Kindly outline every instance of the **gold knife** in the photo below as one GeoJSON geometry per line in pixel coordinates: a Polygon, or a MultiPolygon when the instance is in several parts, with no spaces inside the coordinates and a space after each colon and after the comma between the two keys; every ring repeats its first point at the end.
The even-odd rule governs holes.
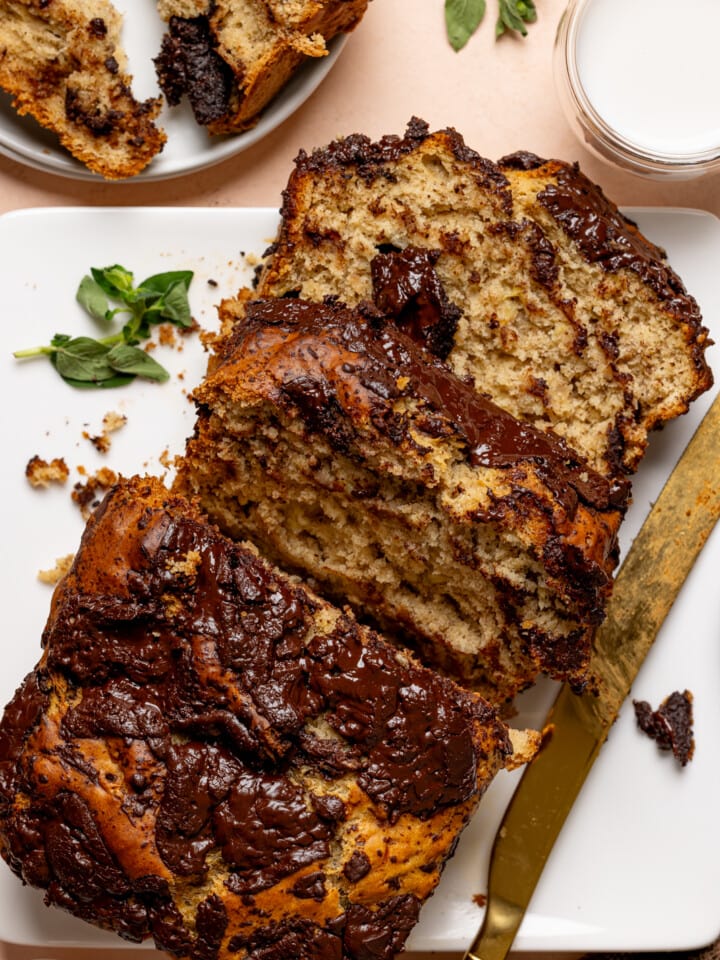
{"type": "Polygon", "coordinates": [[[547,740],[535,760],[527,767],[508,806],[494,842],[490,864],[486,910],[482,925],[464,960],[504,960],[510,950],[541,872],[564,822],[654,640],[697,557],[720,515],[720,399],[718,395],[683,453],[631,547],[618,573],[605,620],[596,635],[592,669],[599,680],[599,694],[576,695],[563,686],[546,720],[547,740]]]}

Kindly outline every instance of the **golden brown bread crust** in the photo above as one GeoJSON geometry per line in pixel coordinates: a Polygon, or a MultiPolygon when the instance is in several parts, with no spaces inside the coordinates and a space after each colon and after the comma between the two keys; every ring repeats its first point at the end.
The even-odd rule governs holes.
{"type": "Polygon", "coordinates": [[[90,520],[72,568],[54,593],[41,660],[6,709],[0,728],[0,850],[12,869],[27,882],[44,889],[47,901],[136,942],[151,935],[159,947],[179,957],[359,960],[369,955],[385,960],[397,954],[478,799],[496,771],[515,762],[507,729],[485,702],[415,664],[354,621],[268,566],[247,548],[227,542],[188,502],[173,496],[155,479],[135,478],[117,485],[90,520]]]}
{"type": "Polygon", "coordinates": [[[204,124],[211,135],[242,131],[256,124],[261,112],[307,59],[327,56],[327,42],[340,33],[352,30],[364,15],[369,0],[204,0],[159,0],[160,15],[170,24],[156,65],[161,85],[170,103],[175,105],[187,93],[198,123],[204,124]]]}
{"type": "Polygon", "coordinates": [[[403,137],[387,136],[376,142],[356,134],[309,153],[301,152],[283,195],[281,225],[260,277],[256,293],[264,298],[288,293],[315,300],[335,294],[351,305],[374,296],[373,263],[378,255],[398,254],[411,247],[435,253],[435,271],[449,301],[459,310],[447,360],[459,374],[474,376],[480,390],[517,416],[560,434],[597,469],[609,475],[633,472],[645,450],[649,431],[687,410],[689,403],[713,383],[704,355],[709,338],[696,303],[656,247],[574,166],[518,153],[495,164],[470,149],[454,129],[431,132],[425,123],[414,118],[403,137]]]}
{"type": "Polygon", "coordinates": [[[220,358],[195,394],[200,416],[179,472],[178,489],[199,496],[203,509],[232,536],[249,536],[282,565],[318,579],[334,596],[345,598],[387,629],[410,634],[426,660],[460,673],[496,702],[510,698],[543,671],[581,686],[585,681],[592,634],[603,613],[617,556],[617,533],[628,490],[596,474],[561,441],[518,421],[488,401],[372,309],[350,311],[337,302],[319,304],[294,299],[246,302],[224,302],[221,313],[233,332],[219,344],[220,358]]]}
{"type": "Polygon", "coordinates": [[[108,0],[0,0],[0,86],[12,95],[14,105],[20,114],[31,114],[40,124],[56,133],[64,147],[91,170],[108,179],[127,178],[139,173],[163,147],[167,137],[153,122],[160,111],[160,98],[139,102],[132,95],[125,57],[120,41],[121,17],[108,0]]]}

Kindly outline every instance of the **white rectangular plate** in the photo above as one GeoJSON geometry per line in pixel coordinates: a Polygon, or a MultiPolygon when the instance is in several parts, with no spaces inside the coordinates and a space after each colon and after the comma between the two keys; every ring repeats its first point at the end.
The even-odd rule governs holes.
{"type": "MultiPolygon", "coordinates": [[[[205,356],[196,336],[183,340],[183,349],[159,346],[154,355],[174,373],[169,384],[141,384],[110,391],[77,391],[65,385],[44,360],[18,363],[11,350],[48,342],[55,332],[97,334],[74,299],[78,282],[89,267],[120,263],[134,271],[137,279],[169,269],[194,269],[191,300],[195,317],[205,329],[216,326],[215,305],[251,279],[253,255],[260,255],[274,234],[278,216],[274,210],[175,208],[59,208],[16,212],[0,218],[4,350],[0,360],[1,442],[4,472],[0,519],[4,542],[0,565],[3,623],[0,704],[4,704],[37,660],[52,588],[37,581],[37,573],[76,549],[84,523],[69,494],[82,466],[90,474],[104,464],[127,475],[137,471],[165,475],[168,456],[181,452],[195,415],[186,394],[204,373],[205,356]],[[43,491],[30,489],[23,472],[33,455],[64,458],[72,473],[68,485],[43,491]],[[114,434],[109,452],[101,456],[86,437],[100,432],[103,415],[111,410],[127,415],[127,425],[114,434]]],[[[634,685],[632,696],[656,705],[674,690],[688,689],[694,694],[696,754],[684,770],[637,730],[631,704],[622,711],[554,849],[516,941],[516,949],[538,951],[687,949],[710,942],[720,930],[720,832],[717,827],[720,769],[716,756],[720,723],[720,529],[710,539],[634,685]]],[[[519,778],[517,774],[501,774],[491,786],[409,941],[408,951],[465,950],[481,921],[490,847],[505,806],[519,778]]],[[[699,211],[654,209],[629,211],[649,237],[666,248],[671,262],[701,306],[706,323],[720,340],[720,220],[699,211]]],[[[42,904],[42,895],[24,886],[0,863],[0,937],[7,943],[33,946],[103,948],[122,946],[123,942],[42,904]]],[[[656,435],[634,483],[634,500],[621,535],[626,549],[714,394],[714,390],[694,404],[690,413],[656,435]]],[[[541,725],[554,690],[543,683],[524,698],[516,725],[541,725]]],[[[710,348],[710,363],[716,361],[718,348],[710,348]]]]}

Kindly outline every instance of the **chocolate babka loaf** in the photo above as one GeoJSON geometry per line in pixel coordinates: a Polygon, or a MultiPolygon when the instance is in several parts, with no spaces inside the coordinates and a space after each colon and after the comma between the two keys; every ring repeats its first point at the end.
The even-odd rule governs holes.
{"type": "Polygon", "coordinates": [[[0,851],[12,869],[27,883],[45,890],[46,901],[135,942],[153,936],[158,947],[178,957],[231,960],[290,957],[308,960],[388,960],[400,951],[462,830],[495,772],[528,759],[537,747],[537,735],[508,729],[486,702],[416,663],[372,632],[268,565],[251,549],[228,541],[188,502],[169,494],[157,479],[134,478],[115,486],[90,520],[71,569],[54,593],[40,661],[7,706],[0,727],[0,851]]]}
{"type": "Polygon", "coordinates": [[[713,382],[703,354],[708,340],[697,305],[663,255],[576,166],[519,153],[496,164],[477,155],[452,128],[431,133],[425,123],[413,119],[403,137],[387,136],[376,142],[356,134],[309,153],[301,152],[284,194],[279,233],[260,276],[256,293],[263,297],[293,295],[315,300],[334,295],[351,304],[371,298],[410,328],[424,325],[417,317],[443,297],[448,301],[444,332],[430,346],[461,375],[474,378],[479,390],[516,416],[563,436],[595,469],[610,476],[634,471],[645,450],[649,431],[687,410],[689,403],[713,382]]]}
{"type": "Polygon", "coordinates": [[[222,304],[223,323],[234,330],[222,341],[211,373],[195,392],[199,417],[178,472],[178,490],[197,497],[206,513],[233,537],[250,537],[282,565],[315,578],[332,597],[347,599],[367,617],[416,644],[424,661],[452,672],[499,704],[527,686],[542,672],[580,687],[585,683],[592,635],[602,616],[617,555],[616,535],[627,497],[627,482],[611,482],[595,472],[560,439],[519,421],[489,401],[370,305],[351,310],[334,301],[322,304],[292,298],[245,302],[242,298],[222,304]]]}
{"type": "Polygon", "coordinates": [[[0,87],[12,95],[14,105],[20,114],[30,114],[42,125],[57,134],[63,146],[91,170],[108,179],[128,178],[140,172],[164,146],[166,136],[153,122],[160,109],[161,98],[137,101],[132,94],[125,56],[120,40],[121,16],[107,0],[0,0],[0,87]]]}
{"type": "Polygon", "coordinates": [[[327,56],[327,42],[340,33],[352,30],[364,15],[369,0],[159,0],[158,8],[169,27],[155,63],[159,81],[169,103],[175,106],[186,94],[197,120],[212,134],[237,132],[255,124],[261,112],[306,59],[327,56]]]}

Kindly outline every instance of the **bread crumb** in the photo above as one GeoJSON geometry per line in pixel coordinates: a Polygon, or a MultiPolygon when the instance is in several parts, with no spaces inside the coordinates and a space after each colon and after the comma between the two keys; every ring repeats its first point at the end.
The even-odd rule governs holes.
{"type": "Polygon", "coordinates": [[[164,346],[175,346],[177,342],[175,330],[174,326],[169,323],[160,325],[158,332],[158,339],[160,344],[164,346]]]}
{"type": "Polygon", "coordinates": [[[95,474],[89,475],[86,481],[76,483],[71,494],[73,500],[80,508],[83,517],[86,521],[91,513],[99,504],[105,492],[118,482],[119,477],[116,472],[106,467],[102,467],[95,474]]]}
{"type": "Polygon", "coordinates": [[[70,554],[57,559],[53,568],[45,570],[39,570],[37,574],[37,579],[43,583],[51,585],[55,585],[63,578],[70,568],[74,558],[74,554],[70,554]]]}
{"type": "Polygon", "coordinates": [[[91,435],[87,431],[83,431],[83,437],[91,442],[100,453],[107,453],[111,445],[110,434],[122,428],[127,423],[127,417],[114,411],[110,411],[103,416],[102,425],[102,432],[96,436],[91,435]]]}
{"type": "Polygon", "coordinates": [[[166,569],[172,576],[182,576],[190,578],[194,578],[201,563],[201,554],[196,550],[190,550],[183,559],[171,560],[166,564],[166,569]]]}
{"type": "Polygon", "coordinates": [[[127,418],[126,416],[115,411],[109,411],[103,418],[102,425],[106,433],[114,432],[122,428],[127,422],[127,418]]]}
{"type": "Polygon", "coordinates": [[[63,458],[55,458],[49,462],[36,455],[30,459],[26,466],[25,475],[32,486],[36,488],[41,487],[46,488],[52,483],[64,484],[68,480],[69,470],[63,458]]]}
{"type": "Polygon", "coordinates": [[[193,316],[189,325],[185,326],[180,326],[176,328],[176,332],[182,337],[186,337],[198,333],[202,333],[203,327],[193,316]]]}

